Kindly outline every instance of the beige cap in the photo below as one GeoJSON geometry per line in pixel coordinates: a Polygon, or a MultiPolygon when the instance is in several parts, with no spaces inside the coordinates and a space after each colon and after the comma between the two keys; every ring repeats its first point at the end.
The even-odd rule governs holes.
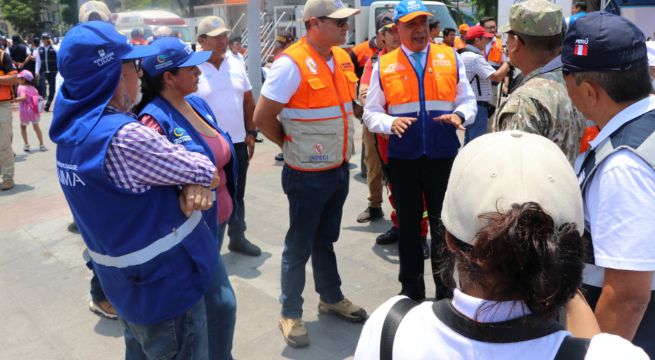
{"type": "Polygon", "coordinates": [[[323,17],[323,16],[336,19],[346,18],[360,13],[360,10],[346,7],[341,0],[308,0],[305,5],[302,20],[303,22],[307,22],[312,17],[323,17]]]}
{"type": "Polygon", "coordinates": [[[561,7],[546,0],[529,0],[524,2],[513,4],[510,10],[510,18],[509,23],[502,26],[499,30],[501,32],[507,32],[512,31],[531,36],[540,36],[544,37],[556,35],[562,33],[562,20],[563,22],[561,7]]]}
{"type": "Polygon", "coordinates": [[[111,19],[111,12],[105,3],[100,1],[88,1],[80,6],[79,11],[79,22],[83,23],[89,21],[90,16],[94,13],[96,13],[102,21],[109,22],[111,19]]]}
{"type": "Polygon", "coordinates": [[[217,36],[230,31],[226,26],[224,20],[219,17],[215,16],[209,16],[202,19],[198,25],[197,36],[204,35],[213,36],[217,36]]]}
{"type": "Polygon", "coordinates": [[[473,245],[475,236],[485,225],[478,216],[499,211],[503,213],[509,211],[514,203],[536,202],[553,218],[556,227],[566,223],[575,223],[581,235],[584,230],[584,216],[580,188],[574,171],[566,157],[557,145],[545,137],[516,130],[511,130],[484,135],[475,139],[464,147],[456,157],[451,172],[441,214],[444,227],[458,239],[473,245]]]}

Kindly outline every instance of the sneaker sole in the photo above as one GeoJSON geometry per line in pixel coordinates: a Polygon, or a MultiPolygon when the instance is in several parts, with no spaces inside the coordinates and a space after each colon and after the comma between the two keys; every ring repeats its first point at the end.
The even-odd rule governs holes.
{"type": "Polygon", "coordinates": [[[309,339],[306,340],[306,342],[297,342],[290,338],[285,336],[284,333],[282,326],[279,322],[278,327],[280,330],[282,334],[283,338],[288,345],[294,348],[300,348],[307,347],[309,344],[309,339]]]}
{"type": "Polygon", "coordinates": [[[94,313],[102,317],[112,320],[117,320],[117,315],[114,315],[107,313],[98,307],[91,301],[89,305],[89,310],[94,313]]]}
{"type": "Polygon", "coordinates": [[[345,315],[344,314],[323,306],[319,304],[318,309],[320,313],[334,315],[347,321],[354,323],[359,323],[364,321],[368,319],[367,315],[355,317],[351,316],[345,315]]]}

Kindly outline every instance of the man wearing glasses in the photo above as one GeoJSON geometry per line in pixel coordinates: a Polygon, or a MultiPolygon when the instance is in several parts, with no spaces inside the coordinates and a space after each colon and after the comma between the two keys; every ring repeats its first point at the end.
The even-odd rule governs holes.
{"type": "Polygon", "coordinates": [[[350,322],[361,322],[367,318],[366,311],[345,298],[342,292],[333,244],[338,239],[343,207],[349,188],[349,176],[348,163],[351,153],[355,125],[351,121],[353,100],[356,96],[357,77],[354,66],[347,52],[337,46],[345,43],[349,17],[358,14],[359,10],[348,8],[339,0],[310,0],[305,4],[303,19],[308,34],[285,50],[272,65],[255,110],[255,124],[265,136],[282,148],[285,164],[282,173],[282,185],[289,202],[290,227],[286,235],[281,267],[282,313],[278,324],[288,345],[295,348],[309,345],[308,333],[301,320],[305,277],[305,265],[311,255],[315,289],[320,295],[319,312],[332,313],[350,322]]]}
{"type": "Polygon", "coordinates": [[[512,65],[521,70],[523,78],[518,86],[497,110],[493,122],[493,131],[517,129],[542,135],[555,142],[562,150],[573,165],[577,156],[585,124],[584,120],[574,107],[568,95],[560,66],[544,72],[543,67],[560,54],[562,37],[562,15],[560,7],[544,0],[530,0],[522,3],[513,5],[510,11],[510,22],[500,30],[508,34],[507,42],[508,56],[512,65]]]}

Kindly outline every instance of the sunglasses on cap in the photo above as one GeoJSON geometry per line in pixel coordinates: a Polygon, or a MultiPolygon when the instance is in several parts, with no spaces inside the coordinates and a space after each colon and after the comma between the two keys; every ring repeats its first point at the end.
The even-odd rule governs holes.
{"type": "Polygon", "coordinates": [[[344,18],[338,19],[330,18],[326,16],[322,16],[317,18],[320,20],[325,20],[329,19],[334,21],[335,25],[339,28],[341,28],[345,26],[348,22],[348,18],[344,18]]]}

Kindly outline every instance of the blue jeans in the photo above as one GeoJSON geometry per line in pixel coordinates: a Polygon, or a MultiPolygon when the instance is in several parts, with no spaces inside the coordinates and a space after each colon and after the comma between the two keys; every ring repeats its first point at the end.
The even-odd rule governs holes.
{"type": "MultiPolygon", "coordinates": [[[[224,359],[228,360],[232,359],[231,351],[233,342],[236,319],[236,300],[235,295],[230,283],[222,260],[219,258],[218,266],[211,283],[204,296],[204,302],[206,310],[207,331],[209,342],[209,359],[213,360],[218,359],[224,359]]],[[[219,224],[218,239],[218,246],[217,250],[219,252],[225,230],[226,224],[219,224]]]]}
{"type": "Polygon", "coordinates": [[[303,301],[302,294],[305,283],[305,266],[311,254],[315,288],[321,300],[327,303],[335,303],[342,300],[341,281],[338,271],[333,245],[339,237],[343,205],[347,196],[349,187],[349,174],[347,163],[337,168],[325,171],[313,172],[296,171],[285,165],[282,172],[282,187],[288,198],[290,225],[285,238],[285,244],[282,256],[281,275],[281,287],[282,293],[279,299],[282,305],[282,315],[291,318],[301,318],[303,301]]]}
{"type": "Polygon", "coordinates": [[[488,119],[488,107],[478,104],[477,107],[477,113],[475,118],[474,123],[466,127],[464,145],[465,145],[477,137],[482,135],[487,132],[488,119]]]}
{"type": "Polygon", "coordinates": [[[208,343],[205,305],[203,301],[198,301],[185,313],[177,317],[154,324],[138,324],[129,322],[119,317],[119,321],[123,329],[126,347],[125,354],[125,360],[176,359],[183,359],[204,360],[209,359],[207,355],[208,343]]]}

